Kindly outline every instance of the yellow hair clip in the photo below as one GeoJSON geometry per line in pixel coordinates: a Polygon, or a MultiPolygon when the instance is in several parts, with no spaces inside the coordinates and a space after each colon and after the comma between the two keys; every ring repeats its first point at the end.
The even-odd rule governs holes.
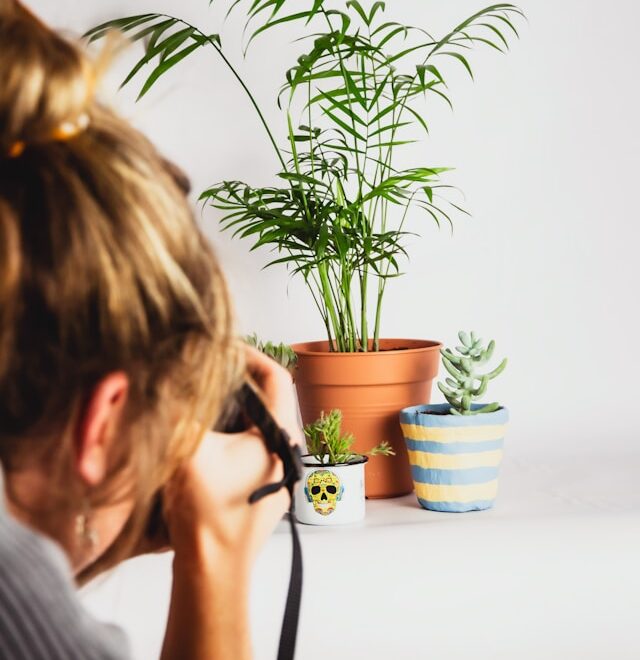
{"type": "Polygon", "coordinates": [[[59,125],[54,131],[52,135],[52,140],[62,142],[71,139],[87,129],[90,122],[88,113],[83,113],[74,121],[66,121],[59,125]]]}
{"type": "Polygon", "coordinates": [[[10,148],[8,154],[9,158],[16,158],[20,156],[24,151],[26,147],[25,142],[21,141],[16,141],[10,148]]]}
{"type": "MultiPolygon", "coordinates": [[[[66,121],[60,124],[52,133],[50,139],[53,141],[62,142],[70,140],[87,129],[90,123],[90,119],[88,113],[82,113],[78,118],[73,121],[66,121]]],[[[10,148],[8,154],[9,158],[16,158],[22,155],[25,150],[27,145],[25,141],[16,141],[10,148]]]]}

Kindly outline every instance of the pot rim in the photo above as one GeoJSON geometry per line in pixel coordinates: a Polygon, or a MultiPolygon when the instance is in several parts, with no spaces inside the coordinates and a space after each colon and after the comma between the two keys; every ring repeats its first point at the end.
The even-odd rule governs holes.
{"type": "Polygon", "coordinates": [[[290,344],[290,348],[298,355],[309,356],[324,356],[334,358],[351,358],[351,359],[384,355],[405,354],[421,353],[431,351],[438,351],[442,348],[443,343],[436,340],[407,338],[392,338],[382,338],[381,341],[398,343],[399,344],[408,343],[423,344],[423,345],[410,348],[402,348],[379,351],[357,352],[333,352],[326,350],[314,350],[320,345],[328,345],[328,340],[317,340],[290,344]],[[304,347],[314,347],[312,348],[302,348],[304,347]]]}
{"type": "MultiPolygon", "coordinates": [[[[496,424],[506,424],[510,418],[508,407],[502,406],[497,410],[492,412],[473,415],[433,414],[443,412],[451,406],[447,403],[432,403],[430,404],[422,404],[405,408],[400,411],[400,419],[401,423],[415,424],[427,420],[434,426],[450,427],[455,426],[479,426],[496,424]]],[[[473,403],[472,408],[479,408],[487,404],[481,403],[473,403]]]]}
{"type": "Polygon", "coordinates": [[[324,467],[329,468],[344,467],[348,467],[361,465],[367,463],[370,457],[363,455],[358,455],[358,457],[352,461],[347,463],[330,464],[322,463],[305,463],[305,458],[316,458],[309,454],[305,454],[301,456],[301,460],[304,467],[311,467],[320,468],[324,467]]]}

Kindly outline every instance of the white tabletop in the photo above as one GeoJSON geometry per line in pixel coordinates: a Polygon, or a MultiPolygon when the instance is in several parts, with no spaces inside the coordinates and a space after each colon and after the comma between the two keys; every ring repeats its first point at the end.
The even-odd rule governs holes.
{"type": "MultiPolygon", "coordinates": [[[[640,659],[640,452],[621,454],[506,458],[502,471],[497,505],[493,510],[463,514],[431,513],[420,508],[413,497],[368,502],[366,522],[348,527],[301,527],[305,567],[305,581],[298,656],[302,660],[348,660],[361,657],[370,660],[438,659],[583,660],[640,659]]],[[[171,556],[135,559],[84,591],[85,602],[101,618],[121,624],[129,634],[136,659],[145,660],[158,656],[169,597],[171,556]]],[[[274,660],[288,578],[291,545],[287,526],[282,525],[267,545],[256,567],[252,605],[255,652],[257,660],[274,660]]]]}

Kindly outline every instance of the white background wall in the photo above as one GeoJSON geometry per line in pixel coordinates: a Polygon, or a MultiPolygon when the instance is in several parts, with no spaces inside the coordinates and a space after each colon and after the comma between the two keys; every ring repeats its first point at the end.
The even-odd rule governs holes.
{"type": "MultiPolygon", "coordinates": [[[[637,657],[637,641],[632,617],[637,610],[637,474],[640,469],[640,426],[636,413],[639,384],[638,246],[640,235],[635,197],[640,169],[640,96],[637,86],[639,4],[634,0],[520,0],[530,20],[507,58],[488,51],[474,54],[476,83],[459,71],[450,78],[455,113],[436,103],[429,110],[432,138],[414,149],[411,164],[456,166],[451,181],[464,190],[473,220],[460,218],[453,238],[419,216],[413,221],[424,237],[414,242],[407,275],[388,290],[384,335],[437,338],[452,343],[459,328],[474,328],[495,340],[512,362],[493,392],[513,411],[499,507],[480,518],[425,517],[413,504],[381,503],[368,516],[369,527],[340,530],[333,537],[304,530],[307,584],[301,623],[301,658],[326,656],[326,634],[317,623],[331,608],[336,657],[356,657],[349,648],[367,634],[367,657],[416,657],[404,651],[414,638],[427,657],[568,658],[637,657]],[[333,565],[336,583],[350,585],[338,598],[326,586],[325,565],[333,565]],[[390,611],[393,625],[371,630],[371,620],[386,623],[390,611]],[[375,574],[379,591],[370,591],[370,576],[375,574]],[[392,562],[400,548],[408,561],[392,562]],[[419,570],[409,559],[420,556],[419,570]],[[425,589],[412,589],[423,578],[425,589]],[[596,449],[610,455],[589,456],[596,449]]],[[[191,175],[196,192],[221,179],[239,178],[259,185],[274,182],[278,165],[247,101],[213,53],[202,51],[136,106],[134,89],[115,94],[128,62],[120,62],[104,87],[104,97],[148,134],[191,175]]],[[[240,21],[222,26],[219,12],[208,9],[208,0],[29,0],[31,6],[51,23],[76,34],[107,18],[146,11],[174,12],[211,32],[222,31],[223,42],[254,90],[279,137],[285,128],[273,95],[299,50],[285,32],[260,40],[244,62],[239,47],[240,21]]],[[[285,341],[321,338],[322,327],[303,287],[281,270],[260,271],[269,256],[217,232],[215,212],[206,211],[202,220],[224,263],[235,298],[242,330],[285,341]]],[[[139,559],[124,566],[85,600],[97,614],[125,626],[138,658],[149,658],[160,645],[170,583],[169,557],[139,559]]],[[[287,572],[288,536],[275,534],[259,563],[252,611],[258,658],[273,658],[287,572]]],[[[438,34],[491,0],[387,0],[389,18],[415,23],[438,34]]]]}
{"type": "MultiPolygon", "coordinates": [[[[637,452],[640,426],[637,416],[640,317],[637,304],[639,224],[635,197],[640,169],[639,95],[637,85],[639,4],[633,0],[617,0],[604,4],[588,0],[521,0],[530,21],[506,58],[490,51],[474,53],[476,83],[459,72],[450,77],[455,113],[435,102],[429,110],[432,138],[414,149],[413,164],[456,166],[451,181],[464,190],[473,219],[459,218],[454,238],[418,215],[413,225],[424,235],[413,243],[408,274],[389,288],[383,334],[454,341],[456,330],[472,327],[498,341],[498,352],[508,354],[512,364],[493,391],[512,411],[511,451],[587,451],[603,443],[637,452]]],[[[105,97],[148,134],[192,176],[195,192],[220,179],[238,178],[257,184],[273,183],[278,165],[247,101],[213,53],[203,50],[135,106],[133,92],[114,93],[127,62],[120,62],[104,89],[105,97]]],[[[240,21],[232,20],[223,26],[218,11],[208,9],[208,0],[139,0],[31,0],[30,5],[54,25],[77,34],[104,19],[147,11],[166,11],[183,17],[212,32],[221,31],[225,47],[252,86],[277,134],[283,136],[285,126],[274,102],[275,91],[299,50],[284,31],[261,39],[243,62],[239,46],[240,21]]],[[[202,220],[222,259],[235,297],[242,329],[282,341],[322,338],[322,326],[301,282],[291,281],[284,270],[260,270],[269,254],[248,252],[249,244],[218,234],[216,212],[206,211],[202,220]]],[[[477,0],[388,0],[388,17],[422,26],[437,34],[485,4],[477,0]]]]}

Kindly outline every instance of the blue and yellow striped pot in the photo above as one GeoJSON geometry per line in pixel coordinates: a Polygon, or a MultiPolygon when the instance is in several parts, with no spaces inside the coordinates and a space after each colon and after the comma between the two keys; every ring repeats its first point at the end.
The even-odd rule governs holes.
{"type": "Polygon", "coordinates": [[[492,413],[467,416],[449,415],[449,404],[433,404],[409,407],[401,411],[400,420],[408,451],[415,491],[420,505],[426,509],[444,512],[463,512],[490,508],[495,501],[498,485],[498,471],[502,456],[504,437],[508,420],[508,411],[504,407],[492,413]]]}

